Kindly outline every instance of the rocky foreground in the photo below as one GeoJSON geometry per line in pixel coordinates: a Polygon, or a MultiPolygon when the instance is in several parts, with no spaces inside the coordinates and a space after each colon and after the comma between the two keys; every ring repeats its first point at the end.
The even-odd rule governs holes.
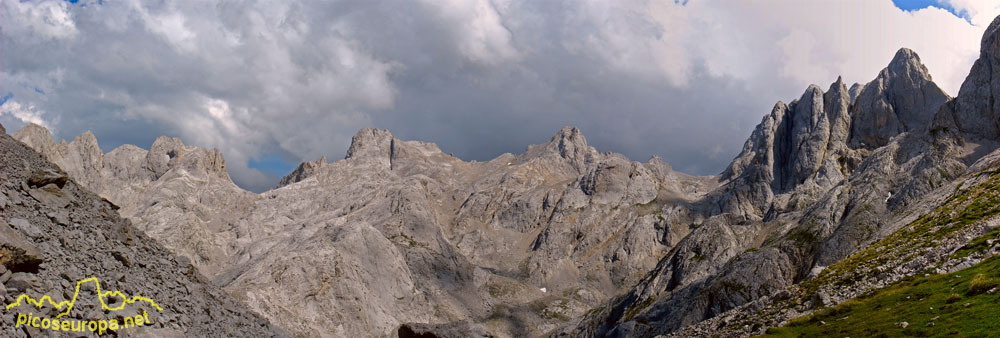
{"type": "Polygon", "coordinates": [[[131,306],[121,311],[102,311],[90,283],[85,284],[80,300],[65,319],[86,320],[130,317],[147,310],[150,323],[140,327],[106,331],[103,335],[165,337],[216,337],[225,336],[284,337],[289,335],[249,309],[198,272],[185,257],[175,255],[119,215],[117,206],[82,187],[40,154],[4,133],[0,133],[0,265],[0,297],[4,306],[0,329],[0,335],[7,337],[26,337],[61,336],[84,337],[96,336],[95,332],[58,332],[17,324],[17,313],[54,318],[59,311],[50,306],[34,309],[26,303],[8,310],[5,306],[17,302],[22,293],[38,299],[47,294],[57,302],[72,299],[77,282],[93,277],[98,278],[102,289],[120,291],[130,296],[138,295],[152,299],[163,308],[131,306]]]}
{"type": "Polygon", "coordinates": [[[148,150],[126,145],[104,154],[91,133],[58,144],[45,129],[31,124],[13,135],[64,169],[73,180],[119,206],[118,213],[175,254],[185,257],[210,282],[270,321],[297,336],[340,337],[430,334],[513,336],[561,336],[750,335],[917,274],[944,273],[974,266],[993,254],[997,211],[991,208],[1000,133],[1000,17],[983,35],[981,54],[955,99],[938,88],[915,52],[902,48],[872,82],[848,86],[839,78],[826,89],[811,85],[798,100],[777,103],[758,125],[730,166],[719,176],[696,177],[678,173],[657,158],[642,163],[591,148],[579,130],[566,127],[544,143],[485,162],[466,162],[444,153],[433,143],[399,140],[385,130],[363,129],[356,134],[344,160],[304,162],[270,191],[253,195],[230,181],[222,154],[161,136],[148,150]]]}

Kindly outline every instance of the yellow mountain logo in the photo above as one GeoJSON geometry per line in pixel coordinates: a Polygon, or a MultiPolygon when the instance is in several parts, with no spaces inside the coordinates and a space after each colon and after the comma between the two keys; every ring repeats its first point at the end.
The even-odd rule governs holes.
{"type": "Polygon", "coordinates": [[[102,289],[99,279],[94,276],[77,282],[72,299],[67,301],[55,302],[46,294],[37,300],[26,294],[19,295],[14,302],[5,306],[8,311],[21,305],[28,304],[40,309],[47,305],[62,311],[54,318],[48,318],[36,317],[32,314],[18,314],[16,325],[18,328],[21,324],[54,331],[95,331],[102,335],[105,329],[117,330],[119,327],[126,328],[150,323],[146,311],[133,317],[125,317],[121,327],[116,319],[82,321],[84,320],[59,320],[58,318],[68,315],[73,308],[80,293],[81,285],[86,283],[93,282],[102,310],[115,311],[124,309],[126,305],[141,302],[145,303],[161,312],[163,308],[152,299],[140,296],[129,296],[119,291],[106,291],[102,289]],[[115,306],[108,305],[108,300],[114,297],[121,299],[120,303],[115,306]]]}

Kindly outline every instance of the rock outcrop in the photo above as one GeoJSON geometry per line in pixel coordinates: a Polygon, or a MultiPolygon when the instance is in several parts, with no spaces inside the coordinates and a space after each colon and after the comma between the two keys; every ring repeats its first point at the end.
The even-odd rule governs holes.
{"type": "Polygon", "coordinates": [[[932,80],[930,75],[914,51],[904,48],[898,51],[888,67],[882,70],[877,77],[860,91],[852,107],[852,124],[850,145],[855,148],[873,149],[886,145],[890,138],[907,131],[920,132],[926,129],[941,105],[950,99],[932,80]]]}
{"type": "Polygon", "coordinates": [[[304,180],[316,174],[321,168],[327,164],[325,155],[313,162],[303,162],[290,173],[282,177],[277,187],[278,188],[304,180]]]}
{"type": "Polygon", "coordinates": [[[68,143],[55,141],[44,127],[30,124],[15,132],[12,136],[37,150],[66,171],[75,181],[121,207],[120,214],[133,220],[140,229],[158,240],[173,252],[189,258],[196,267],[209,276],[228,266],[231,260],[235,238],[229,231],[236,213],[244,212],[257,196],[236,186],[229,177],[222,154],[217,150],[186,146],[178,138],[160,137],[155,140],[149,151],[130,145],[123,145],[106,154],[102,153],[95,136],[88,131],[68,143]]]}
{"type": "Polygon", "coordinates": [[[1000,89],[1000,16],[987,29],[981,40],[980,56],[973,65],[969,75],[962,84],[958,96],[944,107],[936,119],[939,128],[949,128],[960,133],[969,141],[975,143],[995,141],[1000,135],[1000,89]]]}

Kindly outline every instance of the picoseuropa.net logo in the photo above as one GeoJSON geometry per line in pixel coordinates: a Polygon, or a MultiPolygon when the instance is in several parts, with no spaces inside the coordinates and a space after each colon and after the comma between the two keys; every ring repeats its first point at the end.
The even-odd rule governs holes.
{"type": "Polygon", "coordinates": [[[16,319],[15,327],[19,328],[24,325],[45,330],[73,332],[80,332],[89,331],[102,334],[107,330],[116,330],[142,326],[150,323],[147,312],[144,308],[141,315],[130,316],[122,318],[121,322],[116,318],[90,320],[80,319],[60,319],[69,314],[79,297],[82,283],[93,282],[102,310],[111,311],[123,310],[127,305],[139,302],[146,303],[152,308],[162,312],[162,307],[153,300],[140,296],[129,297],[120,291],[103,291],[100,282],[95,276],[77,282],[75,291],[71,300],[56,302],[46,294],[37,300],[23,293],[14,302],[5,306],[8,311],[23,305],[27,305],[41,310],[47,305],[62,311],[53,318],[36,316],[31,311],[27,314],[19,312],[16,319]],[[112,306],[108,305],[108,300],[115,298],[121,302],[113,301],[119,305],[112,306]]]}

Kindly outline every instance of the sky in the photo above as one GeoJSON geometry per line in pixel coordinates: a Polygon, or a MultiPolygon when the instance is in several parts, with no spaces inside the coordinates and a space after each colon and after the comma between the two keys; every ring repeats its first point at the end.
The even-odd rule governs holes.
{"type": "Polygon", "coordinates": [[[352,135],[365,126],[390,130],[398,139],[430,141],[464,160],[488,160],[506,152],[521,153],[527,145],[544,142],[564,126],[577,126],[597,150],[622,153],[639,162],[658,155],[679,171],[698,175],[716,175],[735,157],[753,128],[777,101],[794,101],[811,83],[826,88],[841,75],[846,83],[871,81],[901,46],[916,50],[939,86],[954,97],[978,54],[981,33],[1000,11],[1000,1],[984,0],[703,1],[455,0],[368,1],[364,0],[310,1],[36,1],[0,0],[0,122],[11,132],[30,122],[48,127],[56,137],[70,140],[86,130],[94,131],[104,152],[126,143],[147,148],[158,135],[178,136],[187,144],[221,149],[234,182],[257,193],[273,186],[299,162],[326,156],[332,160],[344,157],[352,135]]]}

